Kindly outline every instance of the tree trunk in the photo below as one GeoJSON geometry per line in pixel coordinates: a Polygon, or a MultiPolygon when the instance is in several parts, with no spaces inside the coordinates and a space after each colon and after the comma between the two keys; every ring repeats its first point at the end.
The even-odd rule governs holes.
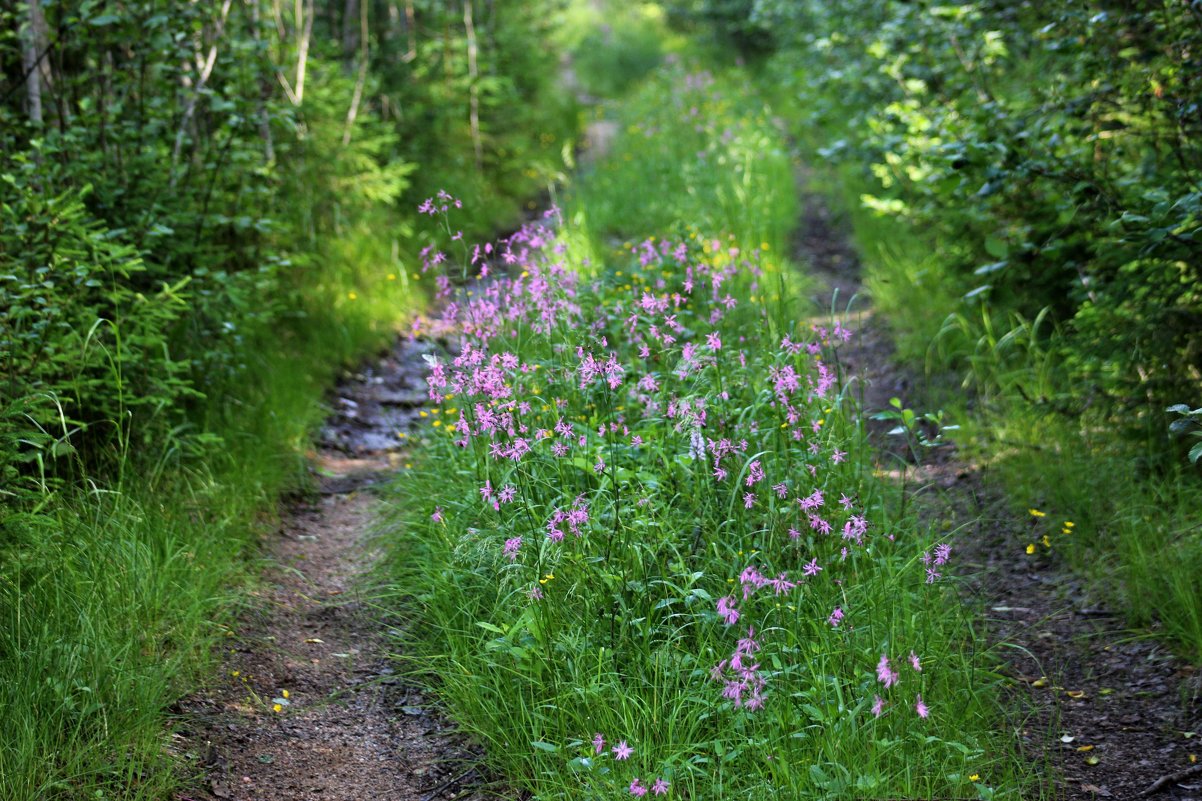
{"type": "MultiPolygon", "coordinates": [[[[359,11],[360,0],[345,0],[344,12],[342,19],[342,40],[343,57],[348,68],[352,63],[359,46],[359,36],[360,21],[356,18],[360,16],[359,11]]],[[[365,11],[368,3],[366,1],[362,3],[365,11]]]]}
{"type": "Polygon", "coordinates": [[[416,34],[416,23],[414,7],[412,0],[406,0],[405,7],[405,12],[406,26],[408,37],[408,52],[403,56],[402,60],[407,63],[413,61],[417,56],[416,49],[417,45],[416,34]]]}
{"type": "Polygon", "coordinates": [[[297,72],[295,94],[295,104],[299,106],[303,101],[306,66],[315,13],[314,12],[313,0],[308,0],[302,13],[302,0],[296,0],[295,6],[297,30],[301,32],[298,50],[297,72]]]}
{"type": "Polygon", "coordinates": [[[41,61],[46,57],[45,44],[45,22],[41,6],[41,0],[28,0],[28,17],[22,45],[22,66],[26,76],[27,108],[30,120],[34,125],[40,127],[43,123],[41,61]]]}
{"type": "MultiPolygon", "coordinates": [[[[214,67],[217,56],[219,42],[223,34],[226,20],[233,0],[224,0],[219,17],[216,24],[213,36],[213,41],[203,62],[199,63],[199,73],[191,95],[184,110],[173,148],[172,159],[173,165],[177,163],[182,149],[184,137],[188,126],[192,119],[201,96],[214,67]]],[[[174,175],[169,183],[172,187],[175,183],[174,175]]]]}
{"type": "MultiPolygon", "coordinates": [[[[260,82],[260,89],[259,96],[256,102],[259,124],[260,136],[264,144],[264,155],[266,163],[271,164],[275,159],[273,139],[270,124],[270,119],[265,100],[270,96],[271,87],[270,80],[265,77],[260,82]]],[[[259,0],[252,0],[252,36],[257,45],[261,41],[260,22],[261,17],[259,0]]]]}
{"type": "Polygon", "coordinates": [[[477,170],[481,170],[483,155],[481,135],[479,121],[479,97],[477,53],[477,42],[472,12],[474,0],[463,0],[465,30],[468,50],[469,90],[469,118],[477,170]]]}
{"type": "Polygon", "coordinates": [[[357,115],[365,85],[369,64],[368,3],[364,1],[360,7],[360,31],[359,35],[360,45],[360,61],[358,74],[350,108],[348,110],[342,143],[344,147],[350,144],[353,128],[357,115]]]}

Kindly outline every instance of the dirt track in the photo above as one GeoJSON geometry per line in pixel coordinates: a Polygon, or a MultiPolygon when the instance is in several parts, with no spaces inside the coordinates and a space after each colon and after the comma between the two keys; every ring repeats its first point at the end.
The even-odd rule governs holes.
{"type": "Polygon", "coordinates": [[[376,500],[370,488],[402,465],[404,438],[424,398],[421,355],[429,350],[423,342],[400,342],[388,356],[342,384],[333,395],[334,412],[322,433],[322,448],[313,465],[318,485],[314,496],[290,504],[279,532],[263,545],[269,566],[261,589],[230,639],[219,683],[188,701],[185,709],[197,726],[191,745],[201,756],[203,798],[242,801],[427,801],[474,798],[481,783],[476,756],[416,688],[395,677],[388,658],[389,642],[363,592],[365,575],[375,559],[370,543],[376,500]]]}

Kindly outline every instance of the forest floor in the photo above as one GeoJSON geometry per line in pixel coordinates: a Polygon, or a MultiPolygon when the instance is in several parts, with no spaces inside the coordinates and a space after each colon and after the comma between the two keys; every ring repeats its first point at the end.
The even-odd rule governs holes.
{"type": "MultiPolygon", "coordinates": [[[[1062,564],[1024,553],[1026,544],[1038,539],[1035,517],[1018,515],[985,466],[964,460],[952,446],[933,452],[926,464],[906,466],[915,505],[924,520],[959,533],[955,540],[965,599],[984,619],[990,644],[996,644],[1015,717],[1009,722],[1025,759],[1039,767],[1044,796],[1068,800],[1151,797],[1181,801],[1202,798],[1202,762],[1190,762],[1202,754],[1199,675],[1151,637],[1124,627],[1122,617],[1062,564]]],[[[860,381],[864,416],[878,454],[878,469],[897,476],[900,462],[890,453],[904,448],[885,433],[894,424],[870,420],[896,396],[908,407],[923,402],[925,378],[917,371],[894,362],[891,335],[863,295],[858,258],[848,235],[821,198],[806,190],[805,175],[800,177],[804,214],[797,233],[796,256],[825,284],[825,297],[815,298],[820,307],[830,307],[831,292],[838,291],[836,307],[842,310],[853,297],[852,342],[840,356],[847,374],[860,381]]]]}
{"type": "Polygon", "coordinates": [[[333,392],[335,411],[321,434],[321,448],[312,461],[318,487],[311,495],[290,502],[278,532],[263,545],[268,566],[260,588],[232,635],[222,661],[222,680],[187,701],[184,710],[194,730],[189,739],[204,775],[196,798],[268,801],[427,801],[475,798],[481,780],[478,755],[414,685],[396,675],[388,656],[390,644],[364,591],[375,557],[372,540],[377,500],[371,488],[399,467],[404,456],[403,437],[424,401],[424,343],[401,340],[385,358],[348,379],[333,392]]]}

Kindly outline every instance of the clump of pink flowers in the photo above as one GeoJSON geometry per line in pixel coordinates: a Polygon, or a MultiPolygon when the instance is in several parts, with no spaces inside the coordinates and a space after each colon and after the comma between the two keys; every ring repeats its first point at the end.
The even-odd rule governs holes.
{"type": "MultiPolygon", "coordinates": [[[[951,556],[951,545],[910,538],[881,511],[841,382],[836,349],[852,335],[839,321],[828,326],[770,323],[763,298],[775,280],[757,252],[720,237],[646,239],[626,245],[606,272],[581,269],[551,214],[494,243],[465,247],[465,277],[451,281],[450,257],[434,246],[422,256],[424,269],[441,274],[439,314],[421,327],[446,347],[427,359],[426,393],[446,423],[430,433],[439,457],[465,477],[460,497],[438,496],[429,531],[451,543],[456,559],[500,598],[493,613],[509,624],[510,650],[496,649],[507,671],[543,676],[587,652],[599,675],[640,675],[638,659],[681,660],[714,715],[739,726],[771,726],[778,705],[787,717],[798,693],[814,692],[816,709],[833,683],[858,717],[926,719],[932,714],[921,690],[943,709],[929,681],[940,661],[879,642],[884,612],[866,599],[864,586],[893,580],[883,560],[905,565],[910,584],[937,599],[939,582],[951,556]]],[[[639,797],[668,795],[669,780],[648,767],[652,745],[608,740],[598,731],[579,760],[605,764],[607,791],[639,797]]],[[[442,192],[422,205],[422,213],[446,217],[461,205],[442,192]]]]}

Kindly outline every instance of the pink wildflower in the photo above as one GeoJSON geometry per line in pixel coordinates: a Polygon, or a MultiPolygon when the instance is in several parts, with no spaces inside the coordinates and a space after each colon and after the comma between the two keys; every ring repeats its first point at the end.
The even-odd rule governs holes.
{"type": "Polygon", "coordinates": [[[922,671],[920,660],[913,650],[909,653],[909,660],[912,667],[917,673],[922,671]]]}
{"type": "Polygon", "coordinates": [[[740,613],[734,605],[735,599],[729,595],[718,600],[716,606],[718,614],[722,617],[726,625],[733,625],[740,618],[740,613]]]}
{"type": "Polygon", "coordinates": [[[629,747],[625,740],[620,741],[613,747],[612,752],[616,760],[627,760],[633,753],[633,749],[629,747]]]}
{"type": "Polygon", "coordinates": [[[668,791],[670,784],[661,777],[656,780],[652,786],[651,790],[656,795],[665,795],[668,791]]]}
{"type": "Polygon", "coordinates": [[[761,588],[767,583],[767,579],[753,566],[748,566],[740,575],[739,580],[742,586],[744,601],[757,589],[761,588]]]}
{"type": "Polygon", "coordinates": [[[797,586],[794,582],[788,581],[786,573],[781,572],[776,579],[769,580],[769,584],[773,586],[776,595],[784,595],[797,586]]]}
{"type": "Polygon", "coordinates": [[[951,546],[945,543],[936,546],[934,550],[935,551],[934,564],[937,565],[944,565],[950,560],[951,546]]]}
{"type": "Polygon", "coordinates": [[[872,711],[875,717],[880,717],[884,708],[884,700],[878,695],[874,695],[874,702],[872,706],[872,711]]]}
{"type": "Polygon", "coordinates": [[[648,791],[646,787],[641,784],[639,779],[636,776],[632,781],[629,787],[630,794],[637,797],[641,797],[646,795],[648,791]]]}
{"type": "Polygon", "coordinates": [[[592,746],[593,744],[595,754],[601,754],[604,748],[605,741],[601,733],[596,733],[592,741],[592,746]]]}
{"type": "Polygon", "coordinates": [[[879,681],[883,683],[886,689],[894,685],[899,679],[899,674],[891,669],[887,655],[882,655],[881,659],[877,666],[877,677],[879,681]]]}
{"type": "Polygon", "coordinates": [[[922,699],[921,695],[919,694],[916,699],[915,709],[920,718],[927,718],[929,715],[929,709],[922,699]]]}
{"type": "Polygon", "coordinates": [[[803,511],[808,511],[823,506],[824,502],[824,496],[822,490],[816,490],[804,499],[798,499],[798,503],[803,511]]]}

